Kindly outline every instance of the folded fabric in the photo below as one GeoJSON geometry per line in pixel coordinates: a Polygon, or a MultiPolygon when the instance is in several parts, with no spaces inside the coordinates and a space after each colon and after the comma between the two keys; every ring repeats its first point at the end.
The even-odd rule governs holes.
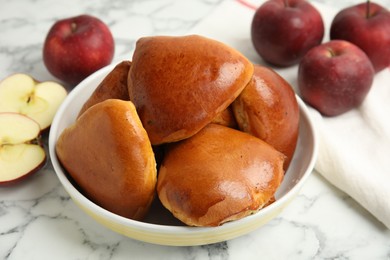
{"type": "MultiPolygon", "coordinates": [[[[358,108],[339,116],[330,118],[321,116],[316,110],[310,109],[312,117],[318,130],[319,144],[318,159],[314,169],[325,177],[329,182],[348,194],[370,212],[388,228],[390,228],[390,104],[390,69],[386,69],[375,75],[374,83],[362,106],[358,108]]],[[[204,35],[226,43],[240,51],[255,63],[264,64],[255,51],[250,38],[250,29],[255,7],[259,6],[263,1],[254,3],[246,2],[242,0],[226,1],[219,6],[208,16],[193,28],[192,33],[204,35]]],[[[338,10],[334,8],[323,4],[313,3],[321,13],[325,23],[325,34],[324,41],[329,41],[329,29],[331,21],[338,10]]],[[[298,65],[287,68],[273,68],[280,74],[292,85],[297,92],[297,75],[298,65]]]]}

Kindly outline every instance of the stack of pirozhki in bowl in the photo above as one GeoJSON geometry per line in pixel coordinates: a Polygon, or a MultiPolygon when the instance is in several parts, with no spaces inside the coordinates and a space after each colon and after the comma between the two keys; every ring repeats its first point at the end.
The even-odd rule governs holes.
{"type": "Polygon", "coordinates": [[[220,42],[197,35],[183,36],[157,36],[140,38],[137,42],[132,61],[121,61],[103,80],[83,106],[75,123],[64,130],[56,143],[56,152],[61,163],[83,194],[98,205],[118,215],[141,221],[148,212],[154,199],[158,199],[177,219],[190,226],[216,226],[253,214],[274,201],[274,195],[281,182],[294,154],[298,136],[299,110],[294,91],[286,81],[270,68],[252,64],[249,60],[236,50],[220,42]]]}

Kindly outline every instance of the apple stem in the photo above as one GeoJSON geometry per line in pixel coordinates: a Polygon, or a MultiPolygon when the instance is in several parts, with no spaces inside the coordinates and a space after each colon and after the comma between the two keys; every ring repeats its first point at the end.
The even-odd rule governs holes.
{"type": "Polygon", "coordinates": [[[366,18],[369,18],[370,16],[370,0],[367,0],[366,5],[366,18]]]}
{"type": "Polygon", "coordinates": [[[330,52],[330,57],[334,57],[337,56],[335,52],[330,48],[328,48],[329,54],[330,52]]]}
{"type": "Polygon", "coordinates": [[[77,24],[74,22],[71,23],[71,28],[72,32],[75,32],[77,27],[77,24]]]}

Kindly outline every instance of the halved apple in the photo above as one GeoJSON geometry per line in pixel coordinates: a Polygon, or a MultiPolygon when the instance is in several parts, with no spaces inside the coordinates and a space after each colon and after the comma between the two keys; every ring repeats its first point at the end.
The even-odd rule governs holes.
{"type": "Polygon", "coordinates": [[[0,185],[10,184],[18,181],[26,177],[40,169],[46,163],[46,153],[39,139],[41,130],[39,124],[32,119],[19,113],[5,112],[0,114],[0,185]]]}
{"type": "Polygon", "coordinates": [[[38,82],[28,75],[19,73],[18,74],[14,74],[4,79],[0,84],[0,112],[16,112],[27,116],[36,121],[39,125],[41,130],[47,129],[50,125],[58,108],[67,95],[66,89],[61,85],[55,82],[48,81],[44,82],[38,82]]]}

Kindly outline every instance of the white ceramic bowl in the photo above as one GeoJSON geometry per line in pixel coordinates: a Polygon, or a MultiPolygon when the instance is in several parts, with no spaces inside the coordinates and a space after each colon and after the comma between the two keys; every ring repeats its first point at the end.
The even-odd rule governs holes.
{"type": "Polygon", "coordinates": [[[114,231],[137,240],[163,245],[184,246],[202,245],[224,241],[243,235],[260,227],[279,214],[290,202],[296,196],[313,169],[317,153],[316,134],[307,109],[304,103],[297,97],[301,114],[299,138],[297,148],[293,159],[282,183],[275,196],[277,200],[269,206],[250,216],[215,227],[193,227],[183,226],[176,220],[158,203],[152,206],[152,213],[143,221],[137,221],[125,218],[110,212],[92,202],[74,187],[59,162],[55,152],[55,144],[62,131],[74,122],[81,107],[104,77],[113,69],[113,64],[100,70],[81,82],[68,96],[59,109],[51,126],[49,140],[49,149],[51,161],[58,177],[63,186],[75,203],[90,216],[98,222],[114,231]]]}

